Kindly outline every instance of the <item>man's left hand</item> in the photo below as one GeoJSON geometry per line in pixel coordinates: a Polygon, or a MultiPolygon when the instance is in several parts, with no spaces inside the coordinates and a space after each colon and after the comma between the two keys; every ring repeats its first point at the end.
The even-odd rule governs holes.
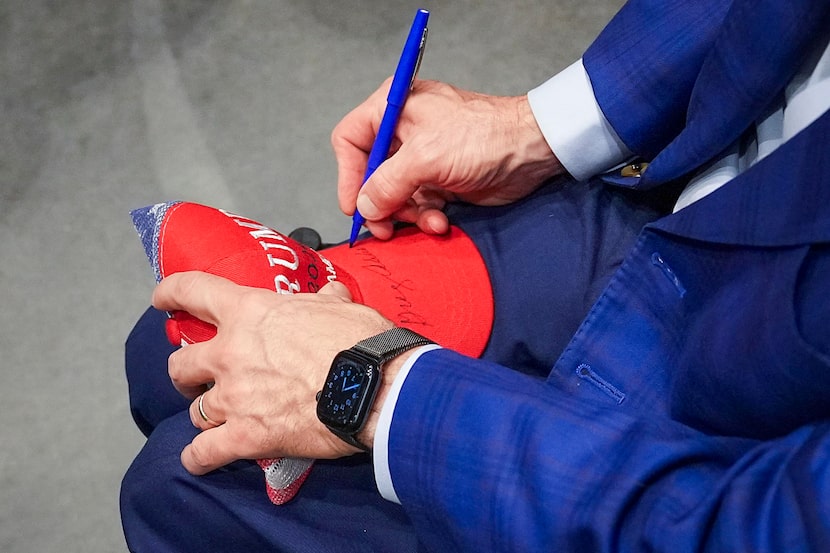
{"type": "Polygon", "coordinates": [[[169,359],[169,374],[175,387],[191,399],[190,416],[194,425],[203,430],[182,452],[182,464],[192,474],[204,474],[236,460],[280,457],[335,458],[359,452],[329,432],[316,416],[316,393],[321,389],[332,361],[336,354],[361,340],[391,328],[394,324],[372,309],[352,302],[348,290],[338,282],[331,283],[315,294],[280,295],[268,290],[239,286],[226,279],[205,273],[190,272],[170,275],[159,284],[153,295],[153,305],[159,310],[184,311],[218,327],[216,336],[205,342],[190,344],[173,353],[169,359]],[[203,394],[201,408],[210,421],[205,421],[199,410],[198,397],[203,394]]]}

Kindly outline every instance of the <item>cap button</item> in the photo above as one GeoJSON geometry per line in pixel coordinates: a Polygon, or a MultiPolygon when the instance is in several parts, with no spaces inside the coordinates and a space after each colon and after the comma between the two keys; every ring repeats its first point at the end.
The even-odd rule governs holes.
{"type": "Polygon", "coordinates": [[[290,238],[312,249],[317,250],[321,249],[322,241],[320,234],[314,229],[306,227],[299,227],[291,232],[289,235],[290,238]]]}

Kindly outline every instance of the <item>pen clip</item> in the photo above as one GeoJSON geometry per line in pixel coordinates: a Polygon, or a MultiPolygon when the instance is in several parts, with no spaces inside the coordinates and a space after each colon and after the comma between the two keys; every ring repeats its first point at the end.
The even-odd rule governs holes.
{"type": "Polygon", "coordinates": [[[423,57],[425,49],[428,33],[428,28],[424,28],[419,47],[418,57],[416,63],[409,85],[409,90],[411,90],[414,84],[415,79],[418,73],[423,57]]]}

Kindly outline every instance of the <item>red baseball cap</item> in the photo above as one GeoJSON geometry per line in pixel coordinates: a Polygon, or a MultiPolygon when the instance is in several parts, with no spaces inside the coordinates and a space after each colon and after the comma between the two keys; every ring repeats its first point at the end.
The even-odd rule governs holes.
{"type": "MultiPolygon", "coordinates": [[[[361,239],[351,248],[344,244],[318,252],[254,220],[219,209],[188,202],[169,202],[134,210],[131,214],[158,280],[176,272],[199,270],[227,278],[241,285],[270,289],[283,294],[315,292],[330,281],[339,280],[350,290],[354,301],[373,307],[396,324],[422,334],[440,345],[477,358],[485,349],[493,324],[493,294],[486,266],[474,242],[459,227],[452,227],[448,234],[440,236],[427,235],[413,227],[399,231],[392,240],[361,239]]],[[[168,326],[168,336],[173,343],[205,341],[215,335],[215,327],[184,313],[173,313],[168,326]]]]}

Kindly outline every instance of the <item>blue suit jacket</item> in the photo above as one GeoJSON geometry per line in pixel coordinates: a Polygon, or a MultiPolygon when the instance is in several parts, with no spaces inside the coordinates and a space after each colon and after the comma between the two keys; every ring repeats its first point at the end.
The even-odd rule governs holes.
{"type": "MultiPolygon", "coordinates": [[[[683,211],[648,224],[545,378],[503,368],[505,343],[519,338],[497,327],[486,360],[472,360],[444,349],[425,354],[415,365],[403,387],[392,423],[389,447],[390,468],[395,488],[421,539],[435,551],[830,551],[830,304],[830,115],[826,115],[738,178],[683,211]]],[[[585,63],[605,115],[632,150],[654,161],[655,173],[632,186],[650,187],[682,177],[729,145],[780,92],[800,55],[827,25],[827,2],[659,2],[630,2],[586,54],[585,63]],[[750,35],[766,54],[760,59],[740,50],[750,35]],[[745,75],[724,72],[725,67],[743,68],[751,60],[774,68],[748,67],[745,75]],[[711,121],[729,122],[720,129],[710,132],[711,121]],[[737,61],[726,58],[737,49],[737,61]]],[[[555,237],[538,235],[514,246],[543,272],[568,271],[538,251],[555,237]]],[[[509,287],[509,267],[493,269],[495,290],[509,287]]],[[[545,327],[525,342],[540,343],[550,331],[545,327]]],[[[550,287],[543,292],[555,302],[559,291],[550,287]]],[[[500,256],[485,246],[485,256],[500,256]]]]}

